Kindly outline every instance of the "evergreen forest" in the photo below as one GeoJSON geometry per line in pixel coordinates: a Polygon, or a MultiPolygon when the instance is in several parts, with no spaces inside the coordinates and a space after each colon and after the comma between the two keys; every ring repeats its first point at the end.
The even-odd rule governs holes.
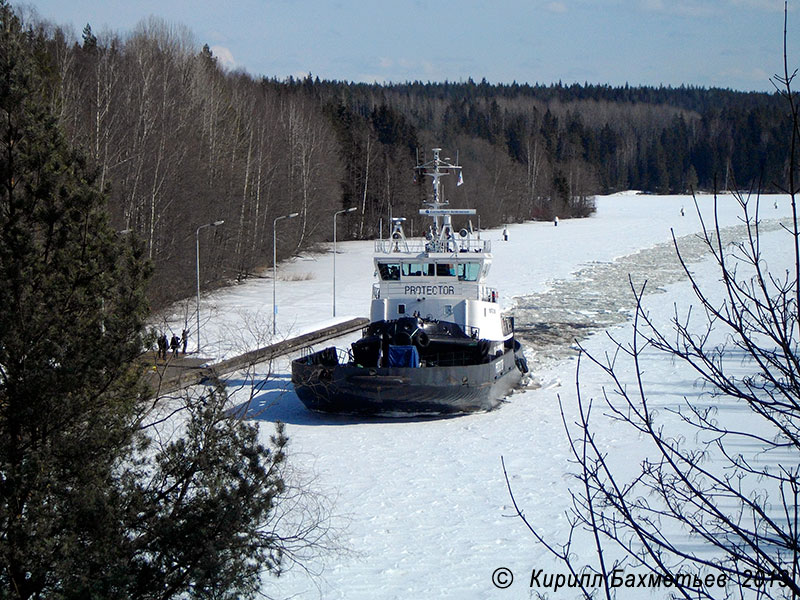
{"type": "Polygon", "coordinates": [[[274,218],[297,212],[299,217],[281,222],[276,252],[279,260],[332,238],[334,211],[356,206],[357,210],[338,216],[338,239],[366,239],[386,234],[391,216],[406,216],[418,234],[424,226],[417,213],[429,190],[413,180],[413,166],[435,147],[464,166],[464,186],[447,186],[444,194],[453,207],[478,208],[482,228],[526,220],[589,216],[594,209],[593,196],[631,189],[660,194],[747,188],[775,191],[785,175],[788,138],[784,127],[785,107],[778,94],[743,92],[723,89],[510,83],[418,81],[385,85],[322,80],[313,76],[280,80],[224,70],[208,47],[200,45],[186,28],[150,17],[130,32],[97,36],[89,25],[77,36],[56,25],[33,19],[26,23],[29,52],[49,76],[41,85],[70,143],[84,150],[110,196],[111,221],[117,230],[136,234],[155,270],[147,293],[154,309],[193,293],[195,282],[195,241],[200,240],[203,289],[260,274],[272,262],[274,218]],[[197,231],[199,226],[221,220],[225,225],[197,231]]]}

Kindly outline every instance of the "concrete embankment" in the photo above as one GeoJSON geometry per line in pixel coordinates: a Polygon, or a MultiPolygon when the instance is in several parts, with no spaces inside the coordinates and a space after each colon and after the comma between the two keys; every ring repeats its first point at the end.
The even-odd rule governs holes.
{"type": "Polygon", "coordinates": [[[157,360],[152,352],[141,359],[148,365],[147,380],[154,396],[165,395],[206,381],[218,379],[227,374],[260,363],[265,362],[316,343],[336,338],[363,328],[370,322],[365,318],[357,318],[285,340],[209,365],[205,359],[189,356],[168,354],[167,360],[157,360]]]}

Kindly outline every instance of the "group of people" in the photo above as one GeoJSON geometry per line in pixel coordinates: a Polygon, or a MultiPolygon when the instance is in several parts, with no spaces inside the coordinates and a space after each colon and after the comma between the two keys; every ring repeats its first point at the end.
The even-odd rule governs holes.
{"type": "Polygon", "coordinates": [[[177,357],[181,348],[183,354],[186,354],[188,341],[188,330],[183,329],[180,339],[174,332],[170,340],[168,339],[166,333],[162,333],[157,339],[157,346],[158,358],[166,359],[168,350],[172,351],[173,355],[177,357]]]}

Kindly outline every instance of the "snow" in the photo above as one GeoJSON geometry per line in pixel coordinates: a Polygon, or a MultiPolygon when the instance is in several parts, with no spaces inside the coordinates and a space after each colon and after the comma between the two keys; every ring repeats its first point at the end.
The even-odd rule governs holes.
{"type": "MultiPolygon", "coordinates": [[[[528,597],[532,569],[563,572],[514,514],[500,462],[503,457],[517,501],[527,516],[546,535],[560,542],[567,531],[568,489],[574,482],[559,404],[561,399],[568,421],[575,418],[576,405],[574,336],[597,357],[612,348],[603,330],[623,339],[629,335],[633,297],[627,275],[638,285],[648,280],[647,306],[662,324],[673,314],[675,302],[687,303],[691,290],[676,265],[671,240],[673,231],[698,277],[711,285],[718,277],[694,239],[701,226],[691,197],[623,194],[597,198],[597,212],[592,218],[508,225],[509,242],[502,242],[501,229],[482,232],[492,242],[494,259],[488,283],[499,290],[503,307],[513,312],[535,372],[528,386],[492,412],[445,419],[409,420],[366,420],[309,413],[291,390],[289,356],[229,384],[235,402],[251,401],[251,417],[260,421],[265,437],[271,433],[271,420],[285,421],[290,442],[290,462],[332,500],[336,525],[342,529],[338,542],[349,550],[308,566],[322,573],[316,577],[299,568],[265,582],[264,592],[273,596],[300,598],[497,598],[528,597]],[[510,589],[499,589],[492,584],[492,572],[503,566],[516,576],[510,589]]],[[[335,319],[333,313],[331,252],[305,256],[280,265],[276,284],[278,337],[292,336],[356,316],[368,316],[373,281],[372,242],[338,242],[335,319]]],[[[273,281],[266,276],[205,296],[202,305],[204,354],[214,360],[263,344],[271,332],[273,281]]],[[[649,353],[645,358],[646,376],[659,406],[673,406],[695,391],[695,378],[674,362],[649,353]]],[[[778,265],[790,259],[788,246],[777,224],[791,214],[787,197],[762,198],[765,245],[778,265]]],[[[598,416],[599,440],[623,469],[645,449],[622,425],[598,416]]],[[[718,217],[728,236],[741,235],[739,205],[729,196],[719,197],[718,217]]],[[[605,381],[597,368],[581,364],[582,396],[600,398],[605,381]]],[[[713,197],[700,195],[697,202],[707,224],[713,221],[713,197]]],[[[170,318],[181,328],[180,310],[170,318]]]]}

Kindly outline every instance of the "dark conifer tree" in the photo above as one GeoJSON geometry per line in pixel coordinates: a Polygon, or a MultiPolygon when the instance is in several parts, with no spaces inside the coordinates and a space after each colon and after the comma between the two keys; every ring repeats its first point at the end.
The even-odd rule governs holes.
{"type": "Polygon", "coordinates": [[[297,551],[320,542],[317,514],[302,513],[302,495],[293,490],[292,509],[301,508],[297,531],[272,529],[286,487],[283,476],[286,439],[280,426],[269,447],[259,442],[255,425],[229,417],[224,391],[216,391],[177,412],[178,430],[168,443],[154,444],[149,434],[154,403],[140,382],[141,364],[135,360],[143,349],[144,289],[148,269],[134,237],[109,226],[106,201],[83,157],[68,147],[47,102],[38,62],[36,31],[25,30],[5,0],[0,1],[0,598],[180,598],[250,598],[259,591],[261,573],[280,570],[297,551]]]}
{"type": "Polygon", "coordinates": [[[83,43],[82,48],[86,51],[92,51],[96,50],[97,46],[97,37],[93,34],[91,26],[88,22],[83,30],[82,39],[83,43]]]}
{"type": "Polygon", "coordinates": [[[136,391],[127,375],[128,365],[141,349],[141,327],[146,311],[142,289],[146,269],[125,236],[118,236],[106,220],[105,202],[82,158],[66,147],[54,118],[49,114],[29,45],[34,42],[4,1],[0,0],[0,284],[0,566],[0,595],[27,598],[57,588],[59,581],[100,560],[108,548],[96,538],[100,530],[113,526],[116,501],[112,481],[119,456],[130,448],[136,391]]]}

